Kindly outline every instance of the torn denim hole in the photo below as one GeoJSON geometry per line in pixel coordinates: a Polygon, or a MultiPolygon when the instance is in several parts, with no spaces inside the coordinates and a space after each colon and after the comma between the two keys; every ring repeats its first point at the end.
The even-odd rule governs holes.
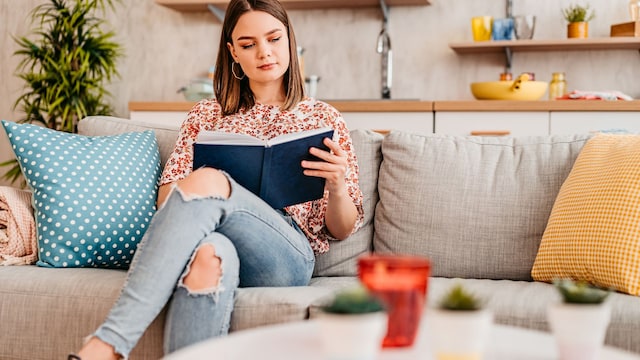
{"type": "Polygon", "coordinates": [[[187,193],[180,188],[176,183],[171,184],[171,189],[169,194],[167,197],[171,195],[171,193],[175,190],[180,194],[183,201],[188,202],[193,200],[208,199],[223,200],[227,200],[227,198],[221,195],[203,195],[187,193]]]}
{"type": "Polygon", "coordinates": [[[188,275],[191,270],[191,266],[199,249],[204,246],[213,246],[210,244],[202,244],[193,252],[192,256],[185,269],[185,270],[180,278],[177,286],[184,288],[189,296],[207,295],[211,295],[214,302],[218,301],[221,292],[225,291],[223,284],[223,280],[224,274],[222,271],[222,258],[220,265],[221,269],[221,273],[218,281],[218,285],[207,288],[192,290],[189,286],[184,283],[184,278],[188,275]]]}

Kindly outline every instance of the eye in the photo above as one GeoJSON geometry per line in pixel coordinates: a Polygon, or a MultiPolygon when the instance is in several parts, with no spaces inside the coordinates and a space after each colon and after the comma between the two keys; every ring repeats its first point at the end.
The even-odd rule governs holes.
{"type": "Polygon", "coordinates": [[[278,42],[281,38],[282,37],[277,37],[270,40],[272,42],[278,42]]]}
{"type": "Polygon", "coordinates": [[[248,49],[254,46],[254,44],[253,43],[249,44],[241,45],[242,49],[248,49]]]}

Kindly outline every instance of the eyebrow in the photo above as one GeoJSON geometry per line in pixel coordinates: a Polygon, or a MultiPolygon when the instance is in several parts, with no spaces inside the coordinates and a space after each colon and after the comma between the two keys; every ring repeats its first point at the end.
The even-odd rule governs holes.
{"type": "MultiPolygon", "coordinates": [[[[271,30],[266,33],[265,32],[265,36],[268,36],[273,34],[277,32],[283,32],[283,30],[278,28],[271,30]]],[[[255,37],[247,36],[241,36],[235,40],[253,40],[254,38],[255,37]]]]}

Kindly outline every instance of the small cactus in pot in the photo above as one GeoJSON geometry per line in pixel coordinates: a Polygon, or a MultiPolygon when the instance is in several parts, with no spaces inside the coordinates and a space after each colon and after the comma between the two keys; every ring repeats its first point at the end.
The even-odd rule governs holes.
{"type": "Polygon", "coordinates": [[[326,305],[320,308],[321,312],[318,317],[321,339],[325,354],[328,358],[351,359],[375,359],[382,347],[382,342],[387,330],[388,317],[382,302],[363,286],[358,286],[343,290],[335,294],[332,300],[326,305]]]}
{"type": "Polygon", "coordinates": [[[481,359],[485,348],[487,339],[492,323],[492,312],[484,307],[484,302],[461,284],[456,284],[444,294],[438,303],[436,308],[429,312],[429,321],[434,331],[430,332],[433,337],[433,351],[436,359],[481,359]]]}
{"type": "Polygon", "coordinates": [[[547,314],[550,327],[556,339],[560,360],[594,360],[599,358],[599,354],[602,347],[610,319],[610,308],[605,302],[611,291],[599,288],[582,281],[575,281],[568,279],[557,279],[552,282],[562,297],[562,302],[550,304],[547,314]]]}

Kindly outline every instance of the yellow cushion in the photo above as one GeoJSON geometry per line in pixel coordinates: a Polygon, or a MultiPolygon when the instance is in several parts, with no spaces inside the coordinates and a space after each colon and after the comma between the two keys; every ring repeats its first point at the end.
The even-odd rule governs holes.
{"type": "Polygon", "coordinates": [[[555,202],[532,269],[533,280],[550,282],[555,278],[570,278],[587,281],[595,285],[640,296],[640,135],[615,135],[599,134],[589,140],[580,153],[568,177],[561,188],[555,202]]]}

